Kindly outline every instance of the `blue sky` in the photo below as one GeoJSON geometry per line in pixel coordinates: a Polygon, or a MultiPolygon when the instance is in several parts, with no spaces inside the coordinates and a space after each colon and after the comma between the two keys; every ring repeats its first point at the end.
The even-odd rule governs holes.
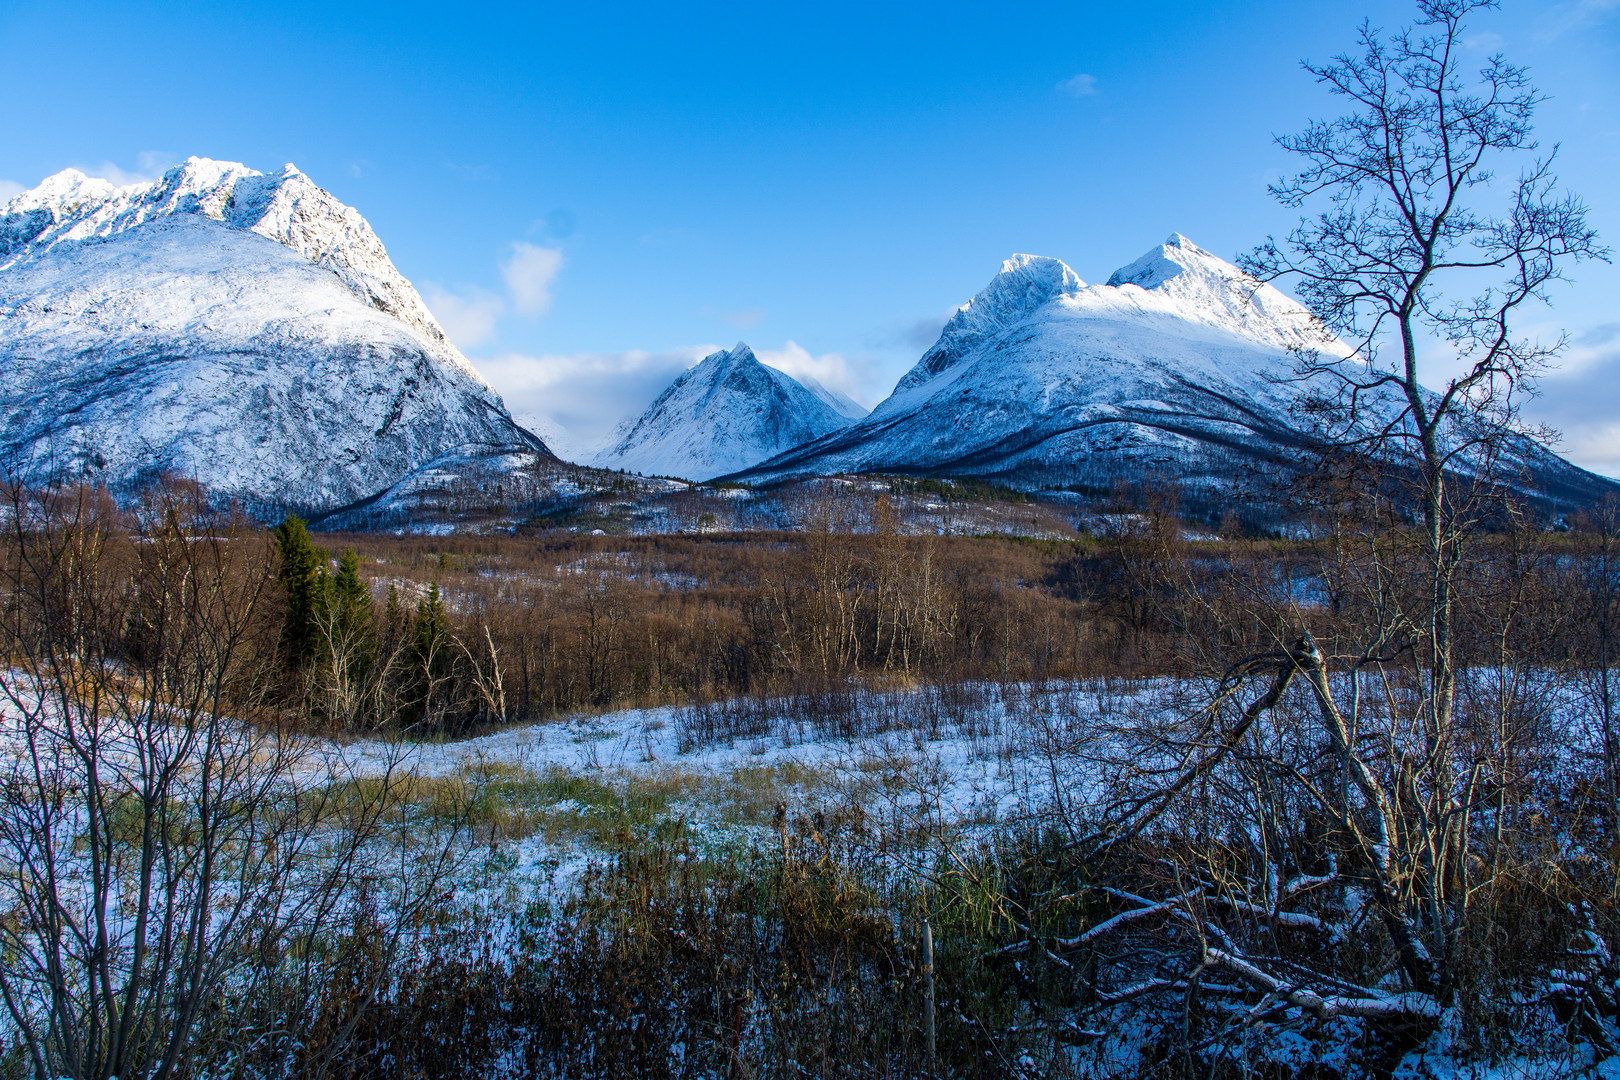
{"type": "MultiPolygon", "coordinates": [[[[1332,108],[1297,62],[1348,48],[1361,15],[1390,28],[1410,19],[1409,3],[1263,2],[732,5],[48,4],[12,0],[0,8],[0,39],[14,43],[0,78],[0,194],[69,166],[118,179],[149,176],[192,153],[272,169],[289,160],[369,219],[397,263],[517,412],[558,426],[565,451],[597,441],[706,349],[745,340],[789,372],[814,374],[871,406],[925,349],[949,309],[973,295],[1013,251],[1057,255],[1095,282],[1177,230],[1228,259],[1293,220],[1264,190],[1287,163],[1270,138],[1332,108]]],[[[1620,0],[1512,1],[1476,18],[1471,48],[1527,63],[1552,99],[1539,116],[1543,141],[1560,143],[1561,173],[1611,244],[1620,234],[1620,0]]],[[[1594,265],[1533,320],[1573,339],[1565,372],[1546,380],[1538,414],[1565,429],[1564,451],[1587,466],[1620,475],[1620,271],[1594,265]]]]}

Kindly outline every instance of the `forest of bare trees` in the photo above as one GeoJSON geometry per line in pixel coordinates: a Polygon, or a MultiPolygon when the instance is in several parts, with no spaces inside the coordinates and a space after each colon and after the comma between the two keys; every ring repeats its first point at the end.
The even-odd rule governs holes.
{"type": "Polygon", "coordinates": [[[1273,193],[1308,217],[1246,262],[1255,281],[1287,280],[1349,353],[1300,351],[1294,375],[1320,442],[1268,497],[1269,532],[1233,513],[1213,532],[1168,482],[1122,488],[1084,520],[1061,504],[1075,539],[945,535],[906,521],[884,483],[806,485],[793,509],[798,528],[608,536],[536,525],[498,536],[314,532],[293,515],[268,528],[168,480],[126,500],[89,487],[5,485],[0,525],[0,1077],[965,1077],[1598,1075],[1620,1050],[1620,501],[1561,517],[1524,492],[1520,403],[1561,346],[1520,335],[1518,314],[1580,261],[1608,256],[1535,143],[1529,76],[1499,56],[1466,71],[1457,44],[1482,0],[1420,0],[1416,24],[1390,35],[1364,25],[1354,52],[1306,68],[1346,111],[1279,142],[1300,166],[1273,193]],[[432,772],[431,751],[528,728],[567,731],[580,767],[533,769],[503,759],[432,772]],[[604,768],[589,720],[645,709],[646,769],[604,768]],[[962,761],[984,766],[1017,797],[952,802],[962,761]],[[679,760],[737,746],[761,763],[705,773],[679,760]],[[765,759],[766,748],[813,744],[830,752],[812,761],[765,759]],[[655,761],[650,738],[668,722],[677,760],[655,761]],[[512,877],[520,857],[546,869],[542,880],[512,877]]]}
{"type": "MultiPolygon", "coordinates": [[[[757,718],[793,714],[827,737],[855,739],[878,723],[940,737],[969,718],[978,693],[948,708],[945,728],[903,696],[929,688],[998,686],[1019,744],[1056,778],[1052,800],[986,836],[917,817],[893,836],[911,869],[899,888],[855,806],[827,807],[831,824],[782,819],[783,840],[763,847],[768,895],[717,894],[721,864],[694,880],[656,828],[610,861],[591,919],[611,919],[555,955],[502,955],[484,926],[462,1006],[474,1014],[542,1008],[490,1045],[547,1045],[571,998],[608,992],[587,974],[609,969],[650,996],[680,934],[702,933],[717,967],[678,991],[688,1010],[713,1000],[715,974],[741,993],[795,940],[808,994],[854,995],[903,1032],[919,1008],[914,918],[940,926],[942,994],[996,994],[1009,1035],[947,1016],[961,1075],[993,1075],[1009,1040],[1054,1068],[1094,1043],[1104,1016],[1140,1025],[1161,1066],[1192,1075],[1297,1031],[1371,1061],[1417,1043],[1443,1019],[1459,1026],[1453,1046],[1478,1055],[1613,1039],[1613,842],[1619,818],[1613,691],[1620,534],[1612,505],[1559,530],[1503,501],[1453,565],[1446,698],[1436,692],[1429,532],[1402,507],[1355,485],[1314,488],[1310,538],[1190,538],[1168,492],[1105,535],[1071,543],[903,535],[887,526],[883,505],[826,504],[818,526],[801,533],[697,537],[419,538],[308,535],[292,520],[273,533],[206,509],[182,486],[122,509],[93,492],[11,493],[5,546],[6,718],[4,989],[20,1075],[193,1075],[231,1059],[303,1073],[391,1072],[374,1059],[385,1030],[436,1039],[412,980],[453,978],[422,929],[463,859],[462,810],[438,806],[427,829],[408,805],[421,794],[405,769],[362,780],[324,750],[332,738],[442,739],[589,710],[662,703],[682,709],[691,745],[758,733],[757,718]],[[1100,712],[1016,706],[1035,689],[1098,682],[1137,688],[1100,712]],[[703,923],[742,902],[767,938],[739,940],[703,923]],[[569,988],[526,984],[538,964],[576,971],[569,988]],[[800,870],[787,833],[802,828],[821,855],[800,870]],[[789,901],[812,871],[824,895],[796,914],[789,901]],[[858,965],[827,969],[859,925],[858,965]],[[902,981],[868,1001],[884,964],[902,981]],[[676,890],[645,909],[645,889],[676,890]]],[[[838,1052],[922,1065],[910,1035],[880,1052],[873,1031],[838,1052]]],[[[649,1034],[584,1069],[603,1076],[662,1045],[649,1034]]]]}

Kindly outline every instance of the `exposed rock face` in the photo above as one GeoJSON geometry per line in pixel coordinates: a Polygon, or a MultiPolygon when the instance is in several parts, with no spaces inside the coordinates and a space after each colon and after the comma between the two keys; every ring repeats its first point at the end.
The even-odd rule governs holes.
{"type": "Polygon", "coordinates": [[[313,511],[367,498],[434,461],[522,452],[550,457],[542,441],[513,422],[498,394],[454,348],[363,218],[290,166],[268,177],[237,164],[192,158],[151,184],[120,187],[68,170],[0,207],[0,469],[34,480],[79,476],[128,490],[164,472],[203,483],[218,495],[313,511]]]}
{"type": "MultiPolygon", "coordinates": [[[[1305,395],[1324,389],[1296,376],[1297,350],[1348,356],[1344,344],[1322,334],[1303,307],[1272,287],[1259,284],[1178,234],[1112,275],[1106,285],[1089,286],[1057,259],[1020,255],[1010,258],[987,287],[955,313],[936,342],[880,405],[859,422],[741,472],[740,478],[764,482],[796,475],[878,472],[989,478],[1022,489],[1109,485],[1154,476],[1217,495],[1247,469],[1287,470],[1317,433],[1299,407],[1305,395]]],[[[1529,489],[1563,500],[1580,501],[1616,489],[1612,483],[1571,465],[1527,439],[1514,447],[1529,489]]]]}

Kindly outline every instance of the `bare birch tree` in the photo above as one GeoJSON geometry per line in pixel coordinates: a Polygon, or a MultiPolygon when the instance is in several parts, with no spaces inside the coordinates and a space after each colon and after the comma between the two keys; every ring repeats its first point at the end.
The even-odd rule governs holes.
{"type": "MultiPolygon", "coordinates": [[[[340,761],[282,726],[263,694],[276,664],[275,621],[262,618],[271,577],[271,550],[263,534],[222,523],[172,491],[160,492],[130,519],[85,490],[31,493],[13,487],[6,505],[8,530],[0,549],[5,669],[0,675],[0,990],[8,1021],[39,1080],[185,1076],[207,1067],[215,1050],[202,1033],[230,1027],[230,1009],[251,1007],[270,982],[315,995],[326,977],[317,940],[340,927],[352,890],[368,880],[387,894],[396,929],[445,872],[448,854],[423,836],[408,850],[386,839],[397,761],[357,784],[340,761]],[[378,863],[418,857],[414,881],[378,863]]],[[[245,1032],[227,1033],[237,1054],[245,1032]]]]}
{"type": "Polygon", "coordinates": [[[1323,586],[1333,606],[1301,601],[1257,566],[1210,583],[1168,542],[1149,542],[1135,559],[1148,578],[1143,585],[1212,675],[1197,706],[1154,695],[1154,713],[1077,739],[1104,784],[1073,844],[1083,866],[1114,866],[1125,880],[1086,886],[1108,916],[1075,936],[1029,940],[1054,955],[1102,949],[1139,977],[1098,993],[1097,1008],[1155,995],[1182,1004],[1182,1046],[1200,1052],[1235,1033],[1308,1017],[1435,1022],[1489,976],[1477,940],[1510,935],[1517,909],[1541,911],[1552,955],[1541,972],[1570,1013],[1615,1016],[1612,960],[1586,909],[1534,894],[1529,866],[1551,857],[1572,876],[1577,854],[1540,847],[1535,755],[1546,757],[1550,698],[1507,633],[1528,602],[1511,558],[1494,571],[1507,582],[1492,598],[1467,594],[1462,569],[1493,481],[1522,448],[1517,403],[1562,345],[1522,337],[1514,321],[1578,260],[1605,257],[1578,198],[1561,192],[1531,124],[1540,97],[1525,70],[1493,55],[1474,76],[1465,69],[1465,20],[1492,0],[1419,0],[1417,25],[1389,38],[1363,23],[1356,51],[1306,68],[1350,110],[1279,140],[1304,165],[1272,190],[1286,206],[1321,209],[1245,261],[1259,280],[1290,279],[1326,332],[1350,345],[1349,355],[1301,354],[1298,374],[1331,448],[1356,465],[1344,490],[1324,496],[1323,586]],[[1495,620],[1499,645],[1474,672],[1460,666],[1456,628],[1463,603],[1495,620]],[[1461,373],[1432,386],[1431,349],[1450,349],[1461,373]]]}
{"type": "Polygon", "coordinates": [[[1513,321],[1580,259],[1607,258],[1579,197],[1560,191],[1552,167],[1556,150],[1541,154],[1531,121],[1542,98],[1525,69],[1493,54],[1472,77],[1466,68],[1465,19],[1497,0],[1418,0],[1418,24],[1386,39],[1368,23],[1362,23],[1356,50],[1304,68],[1351,110],[1278,139],[1280,147],[1304,161],[1299,171],[1270,188],[1284,206],[1322,209],[1301,221],[1284,242],[1270,240],[1244,260],[1244,268],[1262,280],[1287,280],[1324,327],[1352,346],[1351,357],[1302,356],[1302,375],[1318,376],[1331,439],[1347,451],[1413,464],[1433,595],[1427,630],[1435,727],[1448,726],[1455,692],[1452,588],[1461,548],[1473,523],[1451,480],[1487,471],[1516,418],[1519,400],[1564,345],[1519,335],[1513,321]],[[1451,350],[1460,373],[1430,390],[1422,353],[1430,345],[1451,350]]]}

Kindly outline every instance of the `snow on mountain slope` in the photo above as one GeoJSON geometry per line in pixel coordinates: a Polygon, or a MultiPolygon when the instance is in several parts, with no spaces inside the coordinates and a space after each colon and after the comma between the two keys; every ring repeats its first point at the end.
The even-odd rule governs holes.
{"type": "Polygon", "coordinates": [[[840,391],[827,387],[809,375],[790,377],[773,368],[771,370],[795,382],[819,399],[836,413],[851,421],[857,420],[865,416],[870,411],[840,391]]]}
{"type": "MultiPolygon", "coordinates": [[[[1220,489],[1244,467],[1283,468],[1312,438],[1295,405],[1309,387],[1293,377],[1297,349],[1344,357],[1345,346],[1320,332],[1301,305],[1176,234],[1098,286],[1089,286],[1057,259],[1020,255],[1006,261],[993,281],[950,319],[936,344],[864,420],[742,472],[740,478],[769,481],[795,475],[884,472],[991,478],[1022,489],[1079,485],[1097,488],[1156,474],[1195,489],[1220,489]]],[[[1602,482],[1532,444],[1524,450],[1550,488],[1583,488],[1602,482]]]]}
{"type": "Polygon", "coordinates": [[[788,449],[849,425],[865,413],[854,401],[809,381],[802,383],[760,362],[746,344],[740,343],[730,351],[715,352],[677,378],[640,417],[622,427],[619,439],[592,462],[598,467],[701,480],[740,470],[788,449]]]}
{"type": "Polygon", "coordinates": [[[152,183],[118,188],[68,169],[0,207],[0,469],[29,478],[80,476],[127,488],[165,472],[200,481],[219,494],[267,504],[324,509],[367,498],[430,462],[519,451],[550,457],[540,440],[513,422],[499,396],[451,344],[363,218],[289,166],[268,177],[240,165],[192,158],[152,183]]]}
{"type": "Polygon", "coordinates": [[[1033,314],[1055,297],[1075,293],[1085,285],[1067,265],[1054,258],[1018,254],[1003,262],[1001,270],[982,291],[956,311],[943,329],[939,339],[897,384],[895,394],[921,385],[962,360],[1001,331],[1033,314]]]}

